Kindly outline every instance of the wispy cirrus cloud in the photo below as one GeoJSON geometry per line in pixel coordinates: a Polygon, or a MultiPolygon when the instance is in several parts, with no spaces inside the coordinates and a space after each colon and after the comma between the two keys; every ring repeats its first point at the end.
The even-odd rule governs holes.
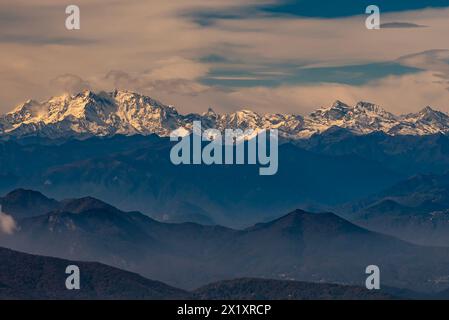
{"type": "Polygon", "coordinates": [[[416,24],[415,23],[403,22],[385,22],[387,23],[382,23],[380,24],[380,28],[389,28],[394,29],[413,28],[423,28],[428,27],[428,26],[416,24]]]}

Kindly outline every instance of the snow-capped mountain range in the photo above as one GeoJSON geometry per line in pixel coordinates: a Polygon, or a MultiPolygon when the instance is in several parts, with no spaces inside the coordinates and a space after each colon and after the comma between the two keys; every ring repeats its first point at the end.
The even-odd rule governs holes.
{"type": "Polygon", "coordinates": [[[167,136],[174,130],[181,128],[190,130],[194,120],[201,120],[203,128],[216,128],[222,130],[226,128],[255,129],[278,129],[281,136],[292,139],[302,139],[325,131],[333,127],[345,128],[356,134],[367,134],[378,130],[391,135],[424,135],[440,133],[449,134],[449,115],[428,107],[417,113],[397,116],[372,103],[360,102],[353,107],[337,101],[330,107],[319,109],[308,116],[285,114],[268,114],[262,115],[246,109],[228,114],[218,114],[211,109],[201,114],[181,114],[172,106],[165,105],[149,97],[129,91],[121,91],[95,93],[91,91],[86,91],[73,95],[66,94],[41,102],[29,100],[19,105],[12,111],[0,117],[0,136],[12,137],[41,136],[51,138],[105,136],[117,134],[130,135],[134,134],[167,136]]]}

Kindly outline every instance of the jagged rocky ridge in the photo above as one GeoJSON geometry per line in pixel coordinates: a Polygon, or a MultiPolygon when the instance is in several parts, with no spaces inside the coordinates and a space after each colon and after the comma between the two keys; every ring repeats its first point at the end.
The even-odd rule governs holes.
{"type": "Polygon", "coordinates": [[[39,136],[53,138],[108,136],[116,134],[131,135],[137,134],[167,136],[174,130],[179,128],[190,129],[194,120],[201,120],[204,128],[215,128],[219,129],[234,128],[259,130],[277,128],[282,137],[292,139],[306,138],[334,127],[345,128],[356,134],[366,134],[379,131],[392,135],[424,135],[442,133],[446,135],[449,131],[449,116],[428,106],[417,113],[397,116],[372,103],[360,102],[353,107],[337,100],[331,107],[319,109],[308,116],[288,114],[268,114],[262,115],[246,109],[227,114],[218,114],[211,109],[201,114],[181,114],[172,106],[165,105],[149,97],[132,92],[117,91],[95,93],[91,91],[86,91],[73,95],[66,94],[41,102],[29,100],[19,105],[12,111],[0,117],[0,136],[11,137],[39,136]]]}

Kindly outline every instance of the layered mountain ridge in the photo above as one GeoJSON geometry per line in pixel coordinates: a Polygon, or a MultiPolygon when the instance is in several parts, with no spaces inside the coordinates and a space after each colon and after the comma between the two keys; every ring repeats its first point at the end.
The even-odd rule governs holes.
{"type": "Polygon", "coordinates": [[[209,226],[192,223],[165,223],[150,218],[139,212],[123,211],[99,200],[87,197],[59,202],[59,207],[43,215],[31,209],[27,215],[22,214],[28,204],[21,208],[19,198],[42,200],[44,196],[33,191],[21,189],[2,197],[2,203],[7,199],[10,206],[5,212],[17,220],[17,230],[11,234],[0,234],[0,246],[30,253],[80,261],[95,261],[140,274],[145,277],[163,282],[171,286],[190,290],[212,282],[238,278],[264,278],[363,286],[366,278],[365,270],[367,265],[376,264],[381,268],[383,285],[425,292],[435,292],[447,289],[449,248],[414,245],[358,226],[330,212],[312,213],[297,209],[277,219],[259,223],[249,228],[233,229],[217,225],[209,226]]]}
{"type": "Polygon", "coordinates": [[[447,134],[449,130],[449,116],[428,106],[419,112],[397,116],[372,103],[360,102],[352,107],[338,100],[328,108],[321,108],[307,116],[288,114],[259,114],[247,109],[221,115],[211,109],[201,114],[194,113],[182,115],[172,106],[166,105],[147,96],[132,92],[131,91],[116,91],[95,93],[91,91],[85,91],[74,95],[66,94],[41,102],[29,100],[19,105],[12,111],[0,117],[0,136],[11,137],[39,136],[53,138],[104,136],[109,136],[117,134],[128,135],[140,134],[145,135],[155,134],[159,136],[167,136],[173,131],[180,128],[190,130],[194,120],[201,121],[203,128],[255,130],[278,129],[281,136],[290,139],[300,139],[324,132],[334,127],[344,128],[356,134],[368,134],[374,132],[382,132],[392,135],[412,135],[447,134]]]}
{"type": "Polygon", "coordinates": [[[0,266],[0,300],[14,300],[18,299],[37,300],[75,300],[110,299],[114,300],[123,299],[143,299],[147,300],[186,299],[191,298],[191,294],[183,290],[172,287],[161,282],[147,279],[139,275],[95,262],[70,261],[51,257],[27,254],[0,247],[0,258],[2,262],[0,266]],[[67,290],[65,283],[67,275],[65,271],[67,266],[75,264],[81,271],[81,290],[67,290]]]}

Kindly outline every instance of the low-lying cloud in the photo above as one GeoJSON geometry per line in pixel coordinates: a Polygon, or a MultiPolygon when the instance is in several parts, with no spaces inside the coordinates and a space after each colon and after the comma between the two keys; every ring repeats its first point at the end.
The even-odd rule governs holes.
{"type": "MultiPolygon", "coordinates": [[[[16,231],[17,227],[16,223],[13,217],[2,212],[0,212],[0,235],[1,233],[5,234],[10,235],[14,233],[16,231]]],[[[1,211],[1,206],[0,209],[1,211]]]]}
{"type": "Polygon", "coordinates": [[[80,92],[84,90],[91,89],[91,85],[80,77],[76,75],[72,74],[65,74],[58,76],[50,81],[50,84],[62,91],[70,93],[75,93],[80,92]]]}

